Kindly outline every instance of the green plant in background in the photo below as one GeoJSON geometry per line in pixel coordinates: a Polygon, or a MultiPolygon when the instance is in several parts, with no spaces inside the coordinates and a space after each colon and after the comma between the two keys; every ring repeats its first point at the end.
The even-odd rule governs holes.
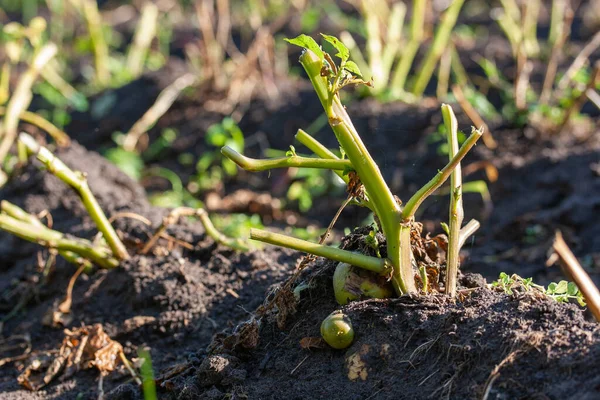
{"type": "Polygon", "coordinates": [[[346,31],[341,34],[342,42],[347,43],[353,58],[365,77],[372,77],[374,82],[373,95],[382,95],[414,103],[421,98],[439,62],[449,45],[454,27],[465,0],[453,0],[441,17],[433,38],[424,58],[418,66],[413,66],[418,50],[426,40],[425,14],[428,7],[428,0],[413,0],[408,36],[403,35],[403,28],[405,24],[406,6],[401,2],[396,3],[390,8],[385,0],[371,1],[361,0],[359,9],[363,17],[366,40],[366,57],[359,49],[352,35],[346,31]],[[414,79],[410,79],[410,71],[414,71],[414,79]],[[409,80],[413,81],[409,88],[409,80]]]}
{"type": "MultiPolygon", "coordinates": [[[[403,205],[394,197],[352,123],[340,100],[339,89],[352,84],[364,84],[359,67],[349,59],[349,49],[334,36],[322,35],[323,39],[336,49],[336,57],[340,60],[338,64],[309,36],[302,35],[288,41],[305,49],[300,58],[300,62],[308,75],[328,118],[331,127],[346,158],[337,157],[316,140],[303,132],[299,132],[296,138],[318,156],[313,158],[290,154],[285,157],[261,160],[251,159],[228,147],[222,148],[222,153],[241,167],[250,171],[259,171],[286,167],[327,169],[335,171],[348,185],[349,197],[354,203],[368,208],[374,212],[378,219],[387,244],[387,258],[380,258],[352,252],[283,235],[255,229],[251,231],[251,238],[260,241],[302,251],[352,265],[390,278],[394,289],[398,295],[417,292],[411,245],[411,229],[414,223],[414,216],[421,203],[447,180],[460,162],[481,136],[481,132],[475,130],[456,153],[451,155],[450,161],[438,174],[403,205]]],[[[448,122],[448,139],[455,150],[457,132],[455,119],[450,107],[443,105],[444,120],[448,122]]],[[[459,187],[453,187],[452,192],[455,196],[459,187]]],[[[447,293],[454,293],[453,288],[446,288],[447,293]]],[[[456,246],[460,240],[454,240],[456,246]]]]}
{"type": "Polygon", "coordinates": [[[516,66],[516,74],[513,82],[508,81],[500,72],[493,61],[483,58],[479,62],[491,85],[500,90],[504,101],[502,113],[505,118],[521,125],[529,122],[541,128],[557,133],[561,132],[572,121],[584,118],[580,113],[583,104],[588,100],[600,107],[600,97],[596,90],[600,88],[600,65],[589,66],[589,57],[600,45],[600,31],[593,37],[575,58],[564,74],[558,74],[558,65],[570,35],[574,12],[567,0],[553,0],[551,6],[550,31],[546,43],[540,43],[537,36],[537,24],[543,8],[550,6],[538,0],[526,1],[521,8],[516,0],[502,0],[502,7],[493,9],[492,16],[498,23],[510,43],[516,66]],[[544,61],[547,66],[541,91],[536,92],[530,82],[530,76],[533,70],[533,60],[544,61]]]}
{"type": "Polygon", "coordinates": [[[231,160],[221,158],[219,149],[224,146],[232,148],[239,152],[243,152],[245,144],[244,136],[237,124],[232,118],[226,117],[220,123],[210,126],[206,132],[205,143],[209,148],[205,150],[199,159],[196,164],[196,174],[191,180],[189,187],[193,193],[197,193],[216,188],[226,177],[232,177],[237,175],[237,167],[231,160]]]}
{"type": "Polygon", "coordinates": [[[549,284],[547,288],[541,285],[533,283],[533,278],[523,278],[515,274],[511,275],[501,272],[498,279],[490,284],[491,287],[502,291],[508,295],[512,295],[524,292],[536,292],[541,293],[549,297],[558,302],[566,303],[572,300],[576,301],[583,307],[587,306],[583,295],[575,283],[563,280],[557,283],[553,282],[549,284]]]}

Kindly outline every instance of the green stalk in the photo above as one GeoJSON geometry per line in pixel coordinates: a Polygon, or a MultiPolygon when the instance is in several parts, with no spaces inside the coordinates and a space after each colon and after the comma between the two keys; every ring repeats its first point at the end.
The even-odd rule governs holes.
{"type": "Polygon", "coordinates": [[[413,90],[413,94],[417,97],[421,97],[434,72],[435,67],[446,48],[457,20],[460,11],[465,0],[454,0],[442,16],[442,21],[437,30],[432,44],[423,62],[420,67],[413,90]]]}
{"type": "Polygon", "coordinates": [[[77,238],[69,238],[60,232],[36,225],[32,225],[11,217],[6,214],[0,214],[0,229],[19,237],[25,240],[58,250],[59,252],[64,251],[68,254],[75,253],[90,260],[99,266],[108,269],[118,267],[119,261],[111,256],[109,249],[99,246],[95,246],[90,242],[86,240],[77,238]]]}
{"type": "Polygon", "coordinates": [[[289,248],[337,261],[346,263],[371,271],[384,275],[388,274],[390,270],[388,262],[384,259],[370,256],[320,244],[314,243],[284,235],[258,229],[251,229],[250,234],[250,238],[261,242],[283,247],[289,248]]]}
{"type": "MultiPolygon", "coordinates": [[[[68,135],[63,131],[58,128],[50,122],[39,115],[33,112],[28,111],[24,111],[19,115],[19,119],[23,121],[31,124],[47,132],[56,142],[60,146],[64,147],[70,145],[70,139],[68,135]]],[[[6,113],[6,108],[0,106],[0,116],[4,116],[6,113]]]]}
{"type": "Polygon", "coordinates": [[[110,77],[110,73],[108,65],[109,59],[109,53],[108,46],[104,37],[102,19],[98,9],[96,0],[81,0],[81,6],[93,46],[94,54],[95,58],[96,78],[99,84],[103,86],[109,85],[110,77]]]}
{"type": "Polygon", "coordinates": [[[239,166],[245,170],[254,172],[280,168],[298,167],[299,168],[313,168],[337,170],[354,169],[351,160],[313,158],[294,156],[269,159],[255,159],[244,156],[228,146],[221,148],[221,153],[239,166]]]}
{"type": "Polygon", "coordinates": [[[564,21],[567,8],[567,0],[552,0],[551,16],[549,33],[548,42],[552,47],[559,39],[562,35],[563,27],[563,21],[564,21]]]}
{"type": "Polygon", "coordinates": [[[410,251],[410,242],[400,244],[401,210],[385,181],[377,165],[370,155],[352,123],[344,107],[341,103],[338,95],[329,91],[327,79],[320,75],[323,63],[313,52],[307,50],[301,55],[300,60],[325,110],[332,128],[339,143],[346,153],[365,188],[370,201],[376,214],[380,220],[383,232],[387,240],[388,255],[394,268],[394,287],[398,294],[412,293],[416,292],[411,263],[400,264],[405,259],[402,255],[407,251],[400,251],[402,245],[410,251]]]}
{"type": "Polygon", "coordinates": [[[523,19],[523,40],[526,51],[529,56],[537,56],[540,50],[537,38],[537,21],[539,16],[540,4],[540,0],[528,0],[525,4],[525,11],[523,19]]]}
{"type": "MultiPolygon", "coordinates": [[[[319,142],[313,137],[303,130],[299,129],[295,137],[299,142],[305,146],[319,157],[323,159],[328,159],[339,160],[339,158],[327,148],[319,142]]],[[[347,184],[349,181],[348,175],[343,173],[343,171],[335,170],[333,172],[335,173],[347,184]]]]}
{"type": "Polygon", "coordinates": [[[133,42],[130,47],[127,56],[127,67],[134,77],[138,77],[142,73],[145,61],[152,41],[156,35],[158,19],[158,7],[150,1],[146,1],[143,5],[140,18],[135,31],[133,42]]]}
{"type": "Polygon", "coordinates": [[[43,163],[49,172],[56,176],[66,184],[70,186],[77,192],[90,216],[104,237],[116,258],[121,260],[130,258],[127,251],[114,229],[106,217],[93,194],[89,188],[85,175],[80,172],[74,172],[55,156],[46,148],[38,144],[32,137],[25,133],[21,133],[19,139],[28,149],[30,153],[36,155],[37,159],[43,163]]]}
{"type": "Polygon", "coordinates": [[[392,66],[400,48],[406,12],[406,5],[400,2],[393,5],[388,22],[388,28],[382,56],[382,67],[385,74],[385,79],[382,84],[387,86],[391,74],[392,66]]]}
{"type": "MultiPolygon", "coordinates": [[[[34,227],[45,229],[50,229],[43,225],[38,218],[33,215],[28,213],[19,207],[3,199],[0,203],[0,210],[10,217],[28,224],[34,227]]],[[[89,261],[72,252],[63,250],[59,250],[59,254],[69,262],[77,265],[88,264],[87,267],[91,269],[91,265],[89,261]]]]}
{"type": "Polygon", "coordinates": [[[516,21],[512,18],[505,12],[501,10],[498,10],[498,13],[491,16],[495,19],[505,34],[511,45],[512,52],[514,57],[516,57],[517,53],[523,37],[523,32],[521,28],[516,21]]]}
{"type": "Polygon", "coordinates": [[[0,210],[4,213],[13,218],[26,223],[30,225],[39,227],[46,228],[39,219],[32,215],[28,213],[19,207],[3,199],[0,203],[0,210]]]}
{"type": "MultiPolygon", "coordinates": [[[[450,203],[449,212],[450,216],[448,238],[446,280],[445,284],[446,288],[446,294],[450,295],[452,298],[456,296],[459,256],[460,231],[464,216],[462,200],[462,179],[461,166],[459,161],[456,165],[452,172],[450,180],[450,203]]],[[[442,107],[442,114],[448,137],[449,155],[450,162],[456,156],[459,150],[458,139],[458,123],[452,108],[448,105],[444,104],[442,107]]]]}
{"type": "Polygon", "coordinates": [[[479,229],[480,225],[480,224],[477,220],[473,219],[472,219],[463,227],[461,229],[459,233],[459,242],[458,244],[459,250],[463,247],[467,239],[472,235],[479,229]]]}
{"type": "Polygon", "coordinates": [[[427,4],[427,0],[413,0],[412,14],[411,19],[411,25],[410,29],[411,35],[409,42],[402,52],[402,57],[394,73],[391,84],[392,91],[395,95],[399,95],[404,91],[406,80],[412,66],[415,57],[424,37],[425,13],[427,4]]]}
{"type": "Polygon", "coordinates": [[[455,155],[447,165],[416,193],[411,197],[402,210],[402,219],[406,221],[412,219],[418,208],[427,197],[428,197],[444,183],[450,176],[455,168],[475,144],[482,135],[481,131],[474,129],[472,133],[463,144],[455,155]]]}
{"type": "Polygon", "coordinates": [[[32,97],[31,89],[41,70],[57,52],[57,47],[53,44],[47,44],[37,52],[26,72],[22,74],[7,106],[3,124],[3,138],[0,144],[0,166],[9,152],[17,136],[17,132],[19,117],[23,111],[26,111],[31,101],[32,97]]]}
{"type": "Polygon", "coordinates": [[[245,242],[239,239],[231,238],[226,236],[217,230],[212,223],[208,214],[204,209],[200,208],[196,209],[187,207],[179,207],[172,210],[163,220],[161,224],[155,232],[151,239],[149,240],[141,251],[141,254],[147,254],[151,249],[159,238],[163,235],[169,226],[177,223],[178,219],[183,216],[193,217],[197,217],[203,225],[207,234],[215,240],[216,242],[239,251],[248,251],[250,249],[245,242]]]}

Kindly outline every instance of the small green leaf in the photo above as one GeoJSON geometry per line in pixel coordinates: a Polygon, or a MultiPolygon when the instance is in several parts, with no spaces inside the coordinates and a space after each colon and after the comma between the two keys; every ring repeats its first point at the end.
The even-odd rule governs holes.
{"type": "Polygon", "coordinates": [[[344,69],[345,69],[353,74],[357,76],[362,77],[362,74],[358,66],[355,62],[351,61],[347,61],[345,65],[344,64],[344,69]]]}
{"type": "Polygon", "coordinates": [[[297,156],[295,148],[293,145],[290,145],[290,151],[289,149],[286,153],[286,157],[292,157],[297,156]]]}
{"type": "Polygon", "coordinates": [[[349,57],[349,51],[347,47],[337,38],[333,36],[324,34],[321,33],[321,36],[335,48],[338,52],[336,55],[338,57],[342,60],[342,64],[346,63],[349,57]]]}
{"type": "Polygon", "coordinates": [[[284,40],[291,44],[310,50],[318,56],[320,60],[324,60],[324,54],[320,47],[313,38],[304,34],[302,34],[292,39],[285,38],[284,40]]]}
{"type": "Polygon", "coordinates": [[[440,224],[443,230],[446,234],[447,235],[449,235],[449,227],[447,223],[443,222],[440,223],[440,224]]]}
{"type": "Polygon", "coordinates": [[[576,284],[572,282],[569,282],[568,284],[567,291],[568,295],[573,296],[577,296],[579,292],[579,290],[576,284]]]}
{"type": "Polygon", "coordinates": [[[564,280],[563,280],[559,282],[555,290],[555,293],[558,294],[563,294],[567,293],[568,287],[568,282],[564,280]]]}
{"type": "Polygon", "coordinates": [[[554,294],[556,293],[556,289],[558,285],[555,283],[553,282],[549,284],[547,290],[547,294],[554,294]]]}

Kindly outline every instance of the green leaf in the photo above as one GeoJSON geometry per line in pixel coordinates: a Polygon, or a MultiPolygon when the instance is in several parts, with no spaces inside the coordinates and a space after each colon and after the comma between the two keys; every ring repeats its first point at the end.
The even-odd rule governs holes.
{"type": "Polygon", "coordinates": [[[559,282],[555,290],[555,293],[558,294],[563,294],[567,293],[568,287],[568,282],[564,280],[563,280],[559,282]]]}
{"type": "Polygon", "coordinates": [[[345,69],[353,74],[357,76],[362,77],[362,74],[359,68],[355,62],[351,61],[347,61],[345,65],[344,64],[344,69],[345,69]]]}
{"type": "Polygon", "coordinates": [[[577,296],[577,295],[579,292],[579,290],[576,284],[572,282],[569,282],[568,285],[567,289],[567,293],[571,296],[577,296]]]}
{"type": "Polygon", "coordinates": [[[553,282],[549,284],[547,290],[547,294],[554,294],[558,285],[555,283],[553,282]]]}
{"type": "Polygon", "coordinates": [[[324,60],[324,54],[320,47],[313,38],[304,34],[302,34],[292,39],[285,38],[287,39],[283,39],[289,43],[311,51],[318,56],[320,60],[324,60]]]}
{"type": "Polygon", "coordinates": [[[346,63],[349,57],[349,51],[347,47],[337,38],[333,36],[324,34],[321,33],[321,36],[335,48],[338,52],[336,55],[338,57],[342,60],[342,64],[346,63]]]}

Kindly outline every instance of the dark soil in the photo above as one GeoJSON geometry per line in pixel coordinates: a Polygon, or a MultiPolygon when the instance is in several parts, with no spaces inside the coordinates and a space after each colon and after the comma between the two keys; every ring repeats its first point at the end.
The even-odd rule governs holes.
{"type": "Polygon", "coordinates": [[[490,399],[595,399],[600,397],[600,380],[592,366],[600,364],[600,331],[595,323],[586,322],[582,311],[577,306],[560,304],[552,300],[531,294],[511,296],[486,288],[480,275],[467,275],[462,278],[465,298],[455,304],[442,296],[357,301],[341,307],[335,303],[331,287],[332,263],[319,264],[304,277],[311,287],[302,292],[297,314],[289,318],[285,328],[280,330],[275,322],[265,318],[261,326],[259,346],[249,351],[242,349],[225,351],[214,343],[209,352],[200,352],[198,360],[189,363],[185,375],[162,382],[165,398],[334,399],[480,399],[487,388],[490,399]],[[342,310],[350,319],[356,333],[354,343],[346,350],[333,350],[318,340],[321,321],[333,310],[342,310]],[[307,348],[305,344],[311,339],[314,346],[307,348]]]}
{"type": "MultiPolygon", "coordinates": [[[[191,250],[161,241],[152,255],[136,255],[113,271],[100,270],[80,277],[74,288],[72,313],[64,328],[101,323],[111,338],[122,343],[129,358],[137,358],[137,348],[149,347],[161,398],[205,399],[392,399],[479,399],[488,388],[488,399],[600,399],[600,331],[582,309],[527,292],[512,297],[488,288],[479,274],[464,275],[461,301],[452,304],[442,296],[358,301],[342,308],[354,325],[357,339],[349,349],[336,352],[318,342],[319,326],[324,317],[337,308],[331,289],[332,264],[320,260],[305,270],[301,281],[310,284],[281,330],[271,314],[261,320],[258,331],[244,329],[258,326],[238,323],[249,319],[273,289],[291,275],[300,254],[271,248],[240,254],[215,245],[198,222],[180,221],[168,234],[195,247],[191,250]],[[359,378],[349,379],[350,359],[359,378]]],[[[464,249],[463,272],[479,272],[490,282],[502,271],[532,277],[540,284],[565,278],[557,267],[545,267],[554,232],[559,228],[594,280],[600,284],[600,138],[596,126],[583,137],[577,124],[560,136],[501,122],[490,127],[499,147],[492,151],[479,144],[463,163],[463,169],[480,160],[498,167],[499,179],[488,183],[494,207],[488,215],[478,194],[464,194],[466,218],[479,218],[483,226],[464,249]]],[[[133,255],[146,242],[167,211],[149,205],[145,189],[162,191],[165,187],[137,184],[96,153],[114,146],[112,134],[127,131],[154,102],[161,90],[186,71],[185,63],[173,57],[164,69],[90,99],[90,113],[74,113],[66,131],[80,144],[58,153],[67,164],[88,174],[90,185],[107,215],[116,217],[115,225],[133,255]],[[150,219],[152,227],[123,215],[129,211],[150,219]]],[[[447,162],[434,135],[442,121],[438,105],[415,106],[364,99],[348,103],[349,114],[394,192],[405,201],[447,162]]],[[[40,265],[50,255],[43,249],[0,232],[0,312],[4,317],[21,301],[25,305],[2,326],[2,338],[28,333],[35,354],[58,348],[64,336],[61,328],[41,323],[62,299],[75,268],[58,257],[49,277],[42,276],[40,265]]],[[[331,191],[316,200],[312,209],[300,216],[296,203],[288,202],[294,218],[278,209],[292,178],[285,170],[254,174],[240,173],[200,198],[221,211],[259,213],[275,225],[326,226],[345,197],[343,191],[331,191]],[[239,193],[267,195],[257,207],[233,201],[239,193]],[[220,209],[227,202],[237,206],[220,209]]],[[[277,78],[278,98],[259,93],[238,116],[250,156],[262,156],[267,148],[288,149],[298,128],[308,128],[323,112],[309,84],[297,80],[277,78]]],[[[204,86],[181,97],[148,134],[152,143],[165,127],[177,129],[179,136],[169,148],[147,162],[175,171],[186,184],[195,171],[179,163],[178,156],[188,152],[197,157],[208,150],[205,140],[206,129],[227,115],[214,109],[224,95],[204,86]]],[[[57,179],[30,166],[0,191],[0,199],[8,200],[33,213],[50,212],[54,229],[91,239],[97,234],[78,197],[57,179]]],[[[57,380],[35,394],[24,389],[15,380],[28,361],[20,361],[0,366],[0,399],[98,398],[96,370],[82,371],[65,381],[57,380]]],[[[498,66],[510,77],[508,45],[494,30],[491,37],[469,49],[465,64],[471,73],[476,67],[471,54],[503,53],[498,66]]],[[[439,222],[447,218],[447,196],[433,196],[422,206],[419,217],[428,232],[440,233],[439,222]]],[[[143,396],[126,375],[113,373],[103,381],[107,399],[137,399],[143,396]]],[[[338,232],[361,225],[368,214],[363,209],[347,208],[336,225],[338,232]]],[[[311,133],[330,148],[338,146],[328,127],[311,133]]],[[[465,177],[465,181],[487,179],[481,169],[465,177]]],[[[472,123],[458,111],[460,127],[466,130],[472,123]]],[[[575,53],[589,36],[576,35],[575,53]]]]}
{"type": "MultiPolygon", "coordinates": [[[[73,296],[72,319],[66,327],[72,329],[82,325],[101,323],[111,338],[123,344],[129,357],[136,357],[138,346],[149,346],[154,365],[159,369],[186,359],[187,354],[207,346],[213,334],[244,318],[261,303],[269,287],[289,275],[298,256],[292,252],[269,249],[239,254],[215,245],[199,224],[184,221],[168,231],[173,237],[195,245],[192,251],[177,247],[167,254],[164,242],[154,255],[136,255],[115,270],[100,270],[90,275],[83,275],[76,283],[73,296]]],[[[2,296],[0,306],[5,316],[25,296],[31,298],[16,316],[4,323],[3,337],[28,333],[35,353],[59,348],[63,336],[62,329],[42,325],[42,321],[64,297],[67,284],[76,269],[59,258],[55,268],[47,280],[42,283],[37,260],[38,252],[44,260],[49,255],[41,248],[1,232],[0,237],[0,292],[2,296]]],[[[96,233],[76,194],[55,177],[31,167],[0,192],[0,198],[16,203],[32,213],[48,210],[52,214],[55,229],[90,239],[96,233]]],[[[57,153],[69,166],[86,172],[93,192],[108,215],[114,215],[118,212],[135,212],[152,220],[155,229],[166,211],[149,206],[142,188],[97,154],[88,152],[75,143],[71,148],[57,153]]],[[[0,386],[1,398],[78,398],[96,397],[97,374],[92,372],[82,373],[63,382],[55,383],[35,394],[18,386],[16,379],[20,364],[4,366],[0,386]]],[[[131,247],[146,241],[154,230],[138,221],[119,217],[115,224],[131,247]]],[[[109,380],[104,386],[108,392],[118,383],[109,380]]]]}

